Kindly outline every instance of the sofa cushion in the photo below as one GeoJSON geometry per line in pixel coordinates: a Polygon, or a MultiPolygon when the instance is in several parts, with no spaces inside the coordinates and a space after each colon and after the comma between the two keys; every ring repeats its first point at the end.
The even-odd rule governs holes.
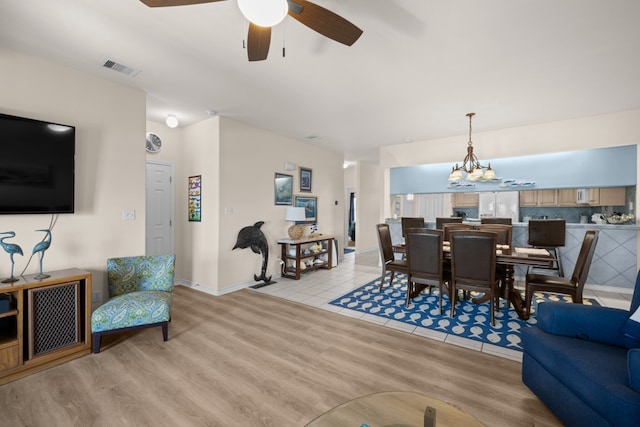
{"type": "Polygon", "coordinates": [[[640,420],[640,395],[631,388],[627,366],[627,349],[606,344],[568,337],[549,334],[535,326],[522,331],[523,348],[558,380],[591,408],[615,425],[625,425],[627,420],[640,420]]]}
{"type": "Polygon", "coordinates": [[[138,291],[118,296],[113,298],[103,305],[97,308],[92,314],[91,323],[92,333],[143,325],[164,322],[170,320],[170,310],[172,298],[172,294],[167,292],[159,291],[138,291]]]}
{"type": "Polygon", "coordinates": [[[623,328],[623,331],[626,336],[633,338],[640,341],[640,308],[639,306],[626,322],[623,328]]]}

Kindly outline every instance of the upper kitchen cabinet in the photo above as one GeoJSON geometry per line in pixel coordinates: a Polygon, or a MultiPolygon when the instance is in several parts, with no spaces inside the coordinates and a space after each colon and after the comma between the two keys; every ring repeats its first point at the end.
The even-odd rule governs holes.
{"type": "Polygon", "coordinates": [[[577,189],[561,189],[558,196],[559,206],[565,206],[569,207],[574,206],[578,206],[577,197],[577,189]]]}
{"type": "Polygon", "coordinates": [[[521,206],[556,206],[565,207],[588,206],[625,206],[625,187],[613,187],[611,188],[566,189],[554,190],[538,190],[524,191],[520,192],[521,206]],[[540,199],[545,196],[545,200],[540,199]]]}
{"type": "Polygon", "coordinates": [[[611,188],[589,189],[590,195],[589,200],[590,198],[589,204],[595,206],[625,206],[625,187],[613,187],[611,188]]]}
{"type": "Polygon", "coordinates": [[[479,198],[478,193],[452,193],[452,205],[454,208],[463,207],[478,208],[479,204],[479,198]]]}
{"type": "Polygon", "coordinates": [[[558,206],[558,190],[528,190],[526,191],[520,191],[520,206],[523,207],[548,206],[558,206]]]}

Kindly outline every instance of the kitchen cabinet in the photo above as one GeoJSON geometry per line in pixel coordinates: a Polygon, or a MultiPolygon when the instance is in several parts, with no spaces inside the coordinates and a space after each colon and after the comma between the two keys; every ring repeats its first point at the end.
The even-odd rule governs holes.
{"type": "Polygon", "coordinates": [[[534,207],[538,205],[537,190],[530,190],[526,191],[520,191],[520,197],[519,195],[520,202],[520,206],[523,207],[534,207]]]}
{"type": "Polygon", "coordinates": [[[577,199],[577,189],[561,189],[559,192],[558,202],[559,200],[559,206],[564,206],[569,207],[574,206],[578,206],[577,199]]]}
{"type": "Polygon", "coordinates": [[[526,207],[547,206],[549,207],[558,205],[558,190],[529,190],[525,191],[520,191],[520,207],[526,207]]]}
{"type": "Polygon", "coordinates": [[[625,187],[612,187],[610,188],[602,188],[598,189],[599,193],[598,206],[625,206],[625,187]]]}
{"type": "Polygon", "coordinates": [[[537,196],[538,202],[538,206],[558,206],[558,190],[537,190],[538,195],[537,196]]]}
{"type": "Polygon", "coordinates": [[[559,206],[625,206],[625,187],[611,187],[611,188],[607,188],[571,189],[560,190],[559,206]],[[578,193],[582,193],[584,202],[578,203],[578,193]]]}
{"type": "Polygon", "coordinates": [[[459,207],[465,207],[478,208],[479,202],[479,197],[478,193],[452,193],[452,205],[454,208],[459,207]]]}

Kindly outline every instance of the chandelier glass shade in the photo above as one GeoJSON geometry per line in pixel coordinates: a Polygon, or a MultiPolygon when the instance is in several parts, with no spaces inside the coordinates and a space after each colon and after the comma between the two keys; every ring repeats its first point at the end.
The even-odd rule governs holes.
{"type": "Polygon", "coordinates": [[[467,153],[461,165],[457,164],[453,167],[448,179],[450,181],[459,181],[464,179],[464,173],[467,174],[466,179],[470,181],[477,181],[481,180],[486,181],[494,179],[497,176],[491,167],[490,163],[486,166],[482,165],[473,150],[473,145],[471,137],[472,133],[472,118],[476,113],[469,113],[465,116],[469,117],[469,139],[467,149],[467,153]]]}

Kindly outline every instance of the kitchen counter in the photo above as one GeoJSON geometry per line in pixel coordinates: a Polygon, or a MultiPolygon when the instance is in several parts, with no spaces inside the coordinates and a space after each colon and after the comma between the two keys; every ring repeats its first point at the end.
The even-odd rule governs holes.
{"type": "MultiPolygon", "coordinates": [[[[565,276],[570,276],[574,268],[586,230],[593,229],[600,231],[596,249],[587,281],[587,287],[592,289],[621,288],[631,291],[633,290],[638,269],[637,240],[640,224],[621,225],[615,224],[592,224],[566,223],[565,246],[560,248],[565,276]]],[[[528,247],[528,223],[519,222],[513,224],[513,246],[528,247]]],[[[403,242],[400,220],[390,219],[386,221],[390,226],[393,244],[403,242]]],[[[516,268],[516,280],[523,280],[526,272],[523,268],[516,268]]],[[[427,227],[435,229],[435,222],[426,222],[427,227]]],[[[476,224],[479,222],[471,221],[476,224]]]]}

